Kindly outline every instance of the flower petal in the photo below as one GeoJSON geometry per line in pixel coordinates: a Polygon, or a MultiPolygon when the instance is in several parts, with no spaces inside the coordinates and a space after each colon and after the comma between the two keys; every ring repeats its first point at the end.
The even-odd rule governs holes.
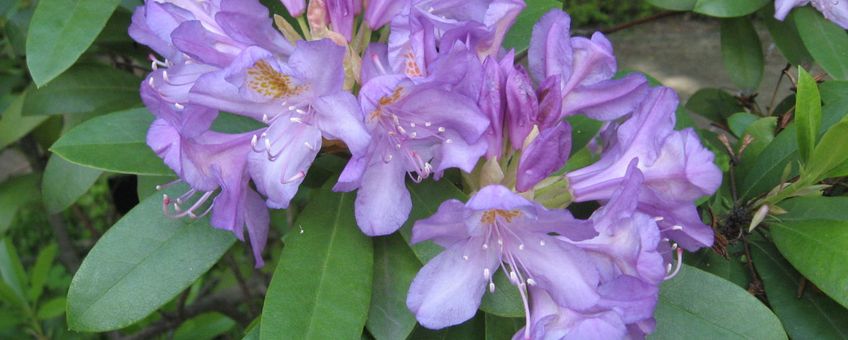
{"type": "Polygon", "coordinates": [[[411,243],[417,243],[430,240],[443,247],[448,248],[457,242],[469,238],[468,230],[465,224],[465,204],[455,199],[445,201],[441,204],[435,214],[425,219],[416,221],[413,225],[411,243]]]}
{"type": "Polygon", "coordinates": [[[364,153],[367,149],[370,142],[370,137],[364,126],[361,108],[355,97],[348,92],[344,92],[340,91],[335,94],[318,98],[312,105],[316,113],[316,125],[323,133],[325,138],[332,139],[339,139],[345,142],[353,155],[359,155],[364,153]]]}
{"type": "Polygon", "coordinates": [[[538,81],[557,75],[566,80],[570,78],[572,73],[573,53],[570,38],[570,18],[564,11],[554,9],[542,16],[533,29],[528,52],[528,62],[531,74],[538,81]]]}
{"type": "Polygon", "coordinates": [[[539,182],[563,167],[564,167],[570,153],[571,145],[571,127],[565,122],[561,122],[552,128],[542,131],[525,149],[520,159],[517,174],[516,189],[520,192],[528,191],[539,182]]]}
{"type": "Polygon", "coordinates": [[[366,170],[361,180],[361,185],[357,193],[355,204],[356,208],[355,212],[357,223],[364,233],[370,236],[375,236],[391,234],[399,228],[408,218],[412,205],[410,194],[405,185],[406,168],[405,170],[399,156],[386,163],[381,159],[374,159],[366,170]]]}

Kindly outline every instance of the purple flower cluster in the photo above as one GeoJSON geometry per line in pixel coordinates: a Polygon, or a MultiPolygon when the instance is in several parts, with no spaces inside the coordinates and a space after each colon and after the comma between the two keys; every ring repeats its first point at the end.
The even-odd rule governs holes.
{"type": "Polygon", "coordinates": [[[823,14],[825,18],[840,26],[845,29],[848,29],[848,2],[841,0],[775,0],[775,18],[783,21],[793,8],[806,5],[810,3],[823,14]]]}
{"type": "Polygon", "coordinates": [[[231,231],[242,240],[247,233],[259,267],[268,234],[268,208],[286,209],[324,143],[344,142],[351,155],[333,190],[356,191],[355,214],[358,226],[369,236],[392,234],[406,222],[413,206],[406,179],[418,184],[429,177],[439,180],[449,168],[463,170],[466,189],[474,193],[469,201],[446,200],[434,216],[414,223],[413,242],[431,240],[446,250],[425,265],[410,287],[407,304],[422,325],[436,329],[458,324],[474,316],[484,292],[496,290],[493,277],[500,267],[523,298],[527,324],[515,337],[540,339],[643,337],[655,328],[652,316],[661,282],[679,269],[682,249],[695,250],[712,244],[712,230],[701,222],[694,200],[716,191],[722,175],[692,129],[674,131],[677,97],[669,88],[651,88],[642,74],[619,76],[611,44],[600,32],[588,38],[570,36],[570,18],[558,9],[545,15],[534,28],[525,67],[501,43],[525,4],[519,0],[343,0],[281,1],[301,25],[301,34],[287,23],[275,30],[267,9],[256,0],[149,0],[134,13],[130,35],[166,59],[153,59],[153,70],[141,86],[143,101],[156,117],[146,141],[190,189],[179,197],[162,199],[166,215],[198,218],[210,213],[212,226],[231,231]],[[564,118],[577,114],[605,122],[605,129],[593,142],[599,151],[597,163],[561,175],[571,149],[571,128],[564,118]],[[216,132],[210,126],[221,111],[252,118],[263,127],[240,134],[216,132]],[[595,200],[603,205],[587,220],[573,218],[565,204],[595,200]],[[384,41],[367,44],[371,30],[383,30],[384,41]],[[542,197],[559,199],[553,205],[542,197]]]}

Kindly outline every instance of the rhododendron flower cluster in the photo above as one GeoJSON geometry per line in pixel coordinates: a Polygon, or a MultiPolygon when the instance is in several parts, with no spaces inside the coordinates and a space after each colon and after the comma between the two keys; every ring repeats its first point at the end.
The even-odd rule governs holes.
{"type": "Polygon", "coordinates": [[[683,249],[692,251],[713,245],[713,230],[702,222],[694,201],[716,191],[723,178],[693,129],[674,130],[677,97],[670,88],[650,86],[643,74],[619,74],[611,42],[599,32],[589,37],[570,36],[570,17],[558,9],[545,14],[534,27],[526,55],[502,47],[506,34],[525,4],[520,0],[442,0],[372,1],[344,0],[281,1],[301,25],[300,31],[278,20],[276,29],[268,10],[256,0],[148,0],[134,13],[130,35],[160,55],[152,58],[153,70],[141,85],[143,101],[155,118],[146,141],[190,189],[178,197],[163,196],[163,213],[176,217],[200,218],[209,213],[211,224],[250,241],[257,266],[261,266],[269,225],[269,209],[287,209],[323,146],[343,144],[351,156],[333,190],[356,192],[355,219],[362,232],[370,236],[393,234],[407,222],[413,205],[408,187],[444,178],[446,171],[461,171],[469,201],[445,200],[433,216],[414,222],[412,242],[432,241],[445,249],[422,268],[409,288],[407,304],[421,325],[436,329],[462,323],[475,315],[483,295],[498,289],[518,289],[528,323],[514,338],[529,339],[644,337],[654,330],[653,313],[661,283],[679,271],[683,249]],[[572,130],[566,118],[576,114],[604,122],[603,131],[591,142],[598,161],[581,168],[563,172],[572,150],[572,130]],[[256,120],[258,129],[238,134],[213,131],[211,125],[221,111],[256,120]],[[587,219],[576,218],[566,209],[570,202],[598,201],[600,207],[587,219]],[[501,269],[513,287],[497,287],[492,277],[501,269]]]}

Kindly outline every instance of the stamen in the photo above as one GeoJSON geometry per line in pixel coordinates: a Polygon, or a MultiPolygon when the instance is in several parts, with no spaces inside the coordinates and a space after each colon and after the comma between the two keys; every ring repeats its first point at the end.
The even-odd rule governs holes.
{"type": "Polygon", "coordinates": [[[174,106],[176,109],[181,111],[182,110],[185,108],[184,105],[183,105],[179,103],[175,103],[174,106]]]}
{"type": "Polygon", "coordinates": [[[656,216],[658,217],[654,217],[654,221],[659,222],[659,221],[663,221],[664,219],[664,217],[660,216],[656,216]]]}
{"type": "MultiPolygon", "coordinates": [[[[683,250],[682,248],[678,248],[676,249],[677,255],[677,262],[674,271],[668,274],[664,279],[667,280],[671,279],[677,275],[682,267],[682,258],[683,250]]],[[[670,269],[671,264],[669,262],[669,271],[670,269]]]]}
{"type": "Polygon", "coordinates": [[[301,179],[305,177],[306,173],[303,171],[299,171],[298,173],[287,179],[283,179],[285,180],[281,181],[281,184],[288,184],[301,179]]]}
{"type": "Polygon", "coordinates": [[[171,186],[180,182],[181,182],[181,179],[177,179],[170,182],[164,184],[158,185],[155,186],[155,190],[158,191],[165,189],[171,186]]]}
{"type": "Polygon", "coordinates": [[[531,286],[535,286],[536,285],[536,281],[532,278],[528,278],[527,280],[527,284],[531,286]]]}
{"type": "Polygon", "coordinates": [[[437,131],[441,133],[444,133],[446,130],[446,128],[444,127],[438,127],[437,131]]]}
{"type": "Polygon", "coordinates": [[[490,293],[494,293],[495,292],[495,288],[496,288],[494,283],[493,282],[489,282],[489,289],[490,293]]]}
{"type": "Polygon", "coordinates": [[[540,240],[540,246],[545,246],[546,244],[544,240],[540,240]]]}

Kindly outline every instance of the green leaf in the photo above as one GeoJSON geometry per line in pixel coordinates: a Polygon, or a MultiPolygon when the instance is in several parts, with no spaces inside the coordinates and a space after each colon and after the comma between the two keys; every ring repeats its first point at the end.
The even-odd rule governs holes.
{"type": "Polygon", "coordinates": [[[806,174],[812,182],[816,182],[822,179],[833,176],[834,169],[840,170],[842,164],[848,161],[848,116],[844,116],[839,122],[834,125],[823,135],[821,140],[812,152],[806,172],[806,174]]]}
{"type": "Polygon", "coordinates": [[[0,276],[13,292],[20,301],[27,301],[26,291],[28,283],[24,268],[18,256],[18,253],[10,237],[0,241],[0,276]]]}
{"type": "Polygon", "coordinates": [[[9,105],[0,117],[0,149],[2,149],[23,137],[37,127],[49,117],[45,116],[26,116],[22,114],[22,109],[25,95],[20,95],[15,98],[13,102],[9,105]]]}
{"type": "Polygon", "coordinates": [[[815,220],[836,222],[848,220],[848,209],[844,209],[848,204],[848,197],[800,197],[787,200],[780,203],[779,206],[788,212],[782,215],[777,216],[776,221],[782,223],[795,222],[809,220],[815,220]]]}
{"type": "Polygon", "coordinates": [[[494,294],[487,291],[481,302],[480,309],[487,313],[503,317],[524,317],[524,310],[521,296],[517,287],[510,282],[503,271],[499,269],[493,277],[493,281],[496,287],[494,294]]]}
{"type": "MultiPolygon", "coordinates": [[[[779,134],[774,139],[759,155],[750,167],[750,170],[739,174],[742,182],[738,182],[740,197],[744,199],[748,199],[770,190],[779,184],[782,175],[788,164],[795,163],[798,159],[798,152],[795,125],[793,123],[788,126],[779,134]]],[[[790,176],[798,175],[797,166],[793,166],[790,176]]]]}
{"type": "Polygon", "coordinates": [[[96,112],[103,113],[141,106],[139,91],[139,86],[141,79],[130,73],[107,66],[95,64],[84,64],[75,66],[45,86],[28,91],[23,109],[25,115],[75,114],[96,112]]]}
{"type": "Polygon", "coordinates": [[[399,235],[394,234],[386,237],[374,238],[374,271],[373,288],[368,318],[366,325],[367,329],[377,340],[388,339],[405,339],[413,330],[416,324],[415,318],[406,305],[407,292],[413,279],[421,267],[421,263],[406,243],[399,235]]]}
{"type": "Polygon", "coordinates": [[[478,312],[476,316],[462,324],[438,330],[432,330],[419,326],[415,330],[409,339],[410,340],[483,340],[485,332],[485,320],[483,314],[478,312]]]}
{"type": "Polygon", "coordinates": [[[157,186],[162,185],[172,182],[177,179],[175,176],[137,176],[137,194],[140,201],[157,192],[157,186]]]}
{"type": "MultiPolygon", "coordinates": [[[[830,80],[832,81],[827,81],[820,84],[819,89],[822,101],[824,102],[826,106],[830,104],[839,104],[848,103],[848,81],[838,81],[830,80]]],[[[839,105],[843,107],[840,110],[844,112],[848,112],[848,105],[839,105]]]]}
{"type": "Polygon", "coordinates": [[[844,306],[848,306],[848,268],[844,264],[845,259],[848,258],[848,221],[806,220],[805,221],[785,222],[772,224],[772,235],[779,250],[789,262],[820,289],[836,301],[844,306]]]}
{"type": "Polygon", "coordinates": [[[750,14],[756,11],[768,3],[771,0],[746,0],[742,1],[738,0],[697,0],[693,10],[698,13],[704,14],[709,16],[726,18],[729,17],[738,17],[750,14]]]}
{"type": "Polygon", "coordinates": [[[0,184],[0,235],[3,235],[8,230],[15,218],[20,208],[25,206],[40,199],[38,184],[40,180],[36,174],[31,174],[12,178],[0,184]]]}
{"type": "Polygon", "coordinates": [[[735,136],[739,138],[743,137],[745,131],[751,124],[759,119],[759,117],[753,114],[746,112],[739,112],[734,114],[727,118],[728,126],[730,130],[735,136]]]}
{"type": "Polygon", "coordinates": [[[525,320],[522,318],[505,318],[489,314],[485,314],[485,340],[496,340],[511,339],[515,335],[517,331],[524,327],[525,320]]]}
{"type": "Polygon", "coordinates": [[[647,2],[655,6],[669,10],[682,11],[691,11],[695,6],[698,0],[647,0],[647,2]]]}
{"type": "Polygon", "coordinates": [[[45,320],[54,318],[62,315],[65,313],[66,305],[66,297],[57,297],[46,302],[39,307],[35,317],[40,320],[45,320]]]}
{"type": "Polygon", "coordinates": [[[27,58],[27,65],[34,81],[38,86],[42,86],[60,74],[73,64],[93,42],[105,25],[112,13],[121,0],[51,0],[49,1],[39,1],[29,27],[26,50],[27,58]]]}
{"type": "Polygon", "coordinates": [[[742,135],[744,139],[746,135],[751,137],[751,141],[742,153],[741,160],[736,169],[737,173],[744,176],[749,173],[759,156],[770,144],[774,140],[774,136],[777,126],[777,117],[766,117],[761,118],[750,124],[742,135]]]}
{"type": "MultiPolygon", "coordinates": [[[[702,250],[695,254],[688,256],[685,263],[712,274],[733,283],[742,288],[746,288],[750,280],[747,268],[744,263],[737,258],[733,257],[726,259],[711,249],[707,248],[702,250]]],[[[731,248],[727,250],[732,255],[740,250],[731,248]]]]}
{"type": "Polygon", "coordinates": [[[759,86],[763,76],[764,68],[764,57],[761,42],[752,22],[747,18],[721,19],[721,51],[723,63],[731,79],[736,86],[747,92],[754,92],[759,86]]]}
{"type": "Polygon", "coordinates": [[[529,42],[533,27],[543,15],[553,9],[561,8],[562,4],[558,1],[554,0],[527,0],[525,9],[519,15],[510,30],[505,36],[503,44],[504,48],[509,49],[515,49],[517,53],[527,50],[529,46],[529,42]]]}
{"type": "Polygon", "coordinates": [[[64,135],[50,149],[54,152],[72,163],[112,172],[146,175],[172,175],[172,171],[156,155],[146,144],[146,133],[154,118],[145,108],[117,112],[94,118],[79,125],[64,135]]]}
{"type": "Polygon", "coordinates": [[[781,21],[774,18],[774,13],[773,6],[769,6],[769,11],[766,11],[761,18],[765,23],[768,30],[775,44],[791,64],[798,65],[807,64],[813,60],[813,58],[804,46],[793,19],[795,16],[788,16],[785,20],[781,21]]]}
{"type": "Polygon", "coordinates": [[[805,289],[800,298],[797,296],[798,288],[802,281],[802,276],[784,259],[773,245],[761,241],[751,243],[751,256],[762,281],[770,304],[781,321],[790,337],[794,339],[848,339],[848,311],[821,293],[809,287],[805,289]]]}
{"type": "Polygon", "coordinates": [[[799,67],[799,74],[797,84],[795,119],[797,130],[797,135],[800,155],[803,162],[808,163],[810,157],[816,145],[816,139],[821,123],[822,116],[821,99],[815,79],[808,73],[804,69],[799,67]]]}
{"type": "MultiPolygon", "coordinates": [[[[235,241],[232,233],[212,228],[206,218],[189,223],[163,215],[161,196],[148,197],[121,219],[104,234],[86,257],[72,281],[68,294],[68,326],[76,331],[101,332],[126,327],[144,318],[169,301],[209,270],[235,241]]],[[[167,191],[171,196],[180,193],[179,186],[167,191]]]]}
{"type": "Polygon", "coordinates": [[[356,224],[354,216],[354,193],[333,193],[325,186],[305,208],[296,223],[303,228],[304,233],[293,233],[288,236],[265,299],[261,322],[260,339],[276,339],[282,335],[295,339],[359,339],[367,320],[373,275],[373,251],[371,239],[362,234],[356,224]]]}
{"type": "Polygon", "coordinates": [[[743,107],[739,104],[736,98],[723,90],[712,88],[705,88],[697,91],[688,101],[685,106],[688,110],[715,122],[722,123],[728,117],[735,113],[744,111],[743,107]]]}
{"type": "Polygon", "coordinates": [[[655,314],[657,325],[656,332],[650,337],[654,339],[786,339],[787,337],[777,317],[764,305],[745,290],[729,282],[695,268],[684,265],[680,273],[674,278],[664,282],[660,294],[660,298],[655,314]]]}
{"type": "Polygon", "coordinates": [[[102,173],[102,171],[77,165],[66,160],[54,154],[50,158],[44,171],[42,182],[42,193],[44,202],[48,213],[58,213],[70,206],[94,184],[102,173]]]}
{"type": "Polygon", "coordinates": [[[804,45],[818,64],[829,74],[834,78],[840,80],[848,80],[848,32],[826,19],[817,11],[811,7],[807,6],[793,10],[792,16],[804,45]]]}
{"type": "Polygon", "coordinates": [[[182,323],[179,328],[175,331],[172,340],[210,340],[222,335],[232,329],[236,326],[236,322],[224,315],[217,312],[211,312],[198,315],[182,323]]]}
{"type": "Polygon", "coordinates": [[[571,154],[573,154],[580,150],[590,142],[592,138],[594,138],[603,125],[603,122],[591,119],[581,115],[573,115],[566,118],[567,122],[571,125],[572,131],[572,139],[571,154]]]}
{"type": "Polygon", "coordinates": [[[28,296],[31,301],[37,301],[41,295],[48,278],[48,275],[53,266],[53,262],[57,254],[58,248],[55,243],[51,243],[40,251],[30,272],[30,284],[28,296]]]}

